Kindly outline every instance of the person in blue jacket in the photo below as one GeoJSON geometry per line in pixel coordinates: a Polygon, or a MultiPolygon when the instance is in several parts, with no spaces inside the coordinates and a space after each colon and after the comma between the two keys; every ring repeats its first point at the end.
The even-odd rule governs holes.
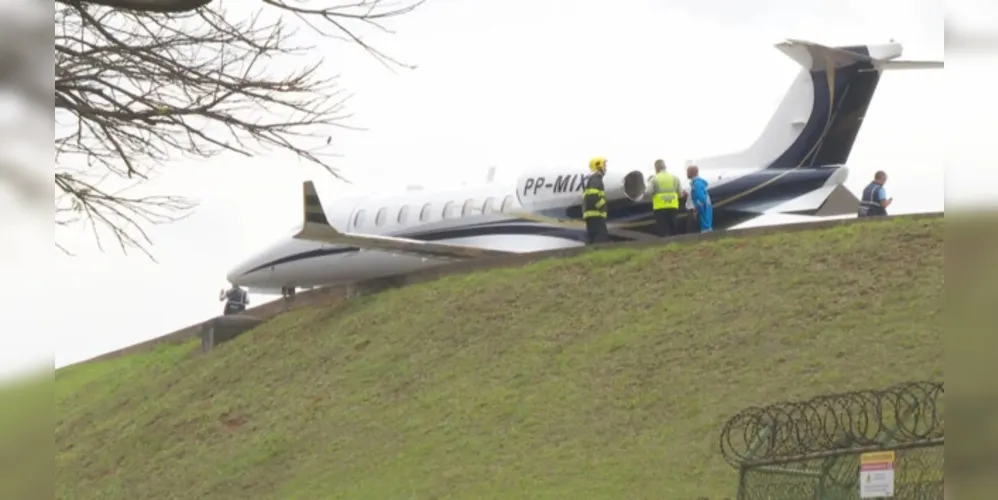
{"type": "Polygon", "coordinates": [[[687,169],[687,176],[690,181],[690,194],[693,204],[693,213],[697,218],[701,232],[708,232],[712,231],[712,205],[708,189],[708,182],[699,175],[699,168],[695,165],[690,165],[687,169]]]}

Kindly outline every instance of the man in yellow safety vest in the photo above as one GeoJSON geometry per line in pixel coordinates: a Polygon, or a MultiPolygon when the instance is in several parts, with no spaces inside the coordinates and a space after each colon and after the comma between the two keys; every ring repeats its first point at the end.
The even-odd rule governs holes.
{"type": "Polygon", "coordinates": [[[679,202],[681,194],[681,185],[678,177],[666,171],[665,162],[661,159],[657,159],[654,165],[656,173],[652,179],[652,206],[658,234],[663,237],[676,234],[676,218],[679,208],[679,202]]]}

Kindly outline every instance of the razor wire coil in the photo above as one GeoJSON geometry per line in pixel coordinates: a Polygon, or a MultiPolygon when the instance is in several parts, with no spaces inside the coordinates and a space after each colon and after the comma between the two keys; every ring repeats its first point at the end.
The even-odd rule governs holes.
{"type": "Polygon", "coordinates": [[[720,441],[721,452],[728,462],[735,466],[757,461],[778,459],[836,450],[891,444],[916,442],[943,437],[943,382],[916,381],[898,384],[881,390],[865,390],[818,396],[808,400],[783,402],[763,407],[751,407],[741,411],[728,421],[722,431],[720,441]]]}

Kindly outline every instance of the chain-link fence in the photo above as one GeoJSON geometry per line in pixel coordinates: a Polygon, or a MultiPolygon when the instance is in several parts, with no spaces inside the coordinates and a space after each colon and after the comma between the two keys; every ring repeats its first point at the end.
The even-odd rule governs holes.
{"type": "Polygon", "coordinates": [[[868,452],[893,451],[890,463],[893,479],[880,479],[894,484],[892,498],[908,500],[943,500],[943,384],[934,382],[912,382],[874,391],[861,391],[821,396],[805,401],[787,402],[744,410],[730,420],[721,435],[721,450],[727,460],[741,470],[737,498],[741,500],[851,500],[861,498],[861,457],[868,452]]]}
{"type": "MultiPolygon", "coordinates": [[[[841,454],[771,465],[747,466],[742,468],[738,493],[738,500],[852,500],[860,498],[860,452],[843,452],[841,454]]],[[[925,445],[896,451],[896,460],[894,464],[894,491],[893,498],[901,500],[941,500],[943,496],[943,484],[944,448],[941,443],[926,443],[925,445]]]]}

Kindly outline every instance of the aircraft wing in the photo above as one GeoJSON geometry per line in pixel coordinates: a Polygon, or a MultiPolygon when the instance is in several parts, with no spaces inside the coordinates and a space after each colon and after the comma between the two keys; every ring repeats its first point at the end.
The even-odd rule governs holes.
{"type": "Polygon", "coordinates": [[[510,252],[473,247],[421,241],[412,239],[356,233],[343,233],[335,229],[328,221],[312,181],[304,181],[303,186],[303,206],[304,218],[302,228],[293,238],[298,239],[354,247],[364,250],[377,250],[386,252],[449,260],[463,260],[476,258],[504,256],[515,254],[510,252]]]}

